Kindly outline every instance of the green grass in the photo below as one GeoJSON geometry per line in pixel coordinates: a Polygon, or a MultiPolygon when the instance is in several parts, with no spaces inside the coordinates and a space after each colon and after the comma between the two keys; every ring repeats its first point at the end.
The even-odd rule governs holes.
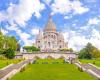
{"type": "Polygon", "coordinates": [[[71,64],[64,64],[60,63],[64,60],[57,59],[59,60],[46,60],[48,59],[44,60],[38,59],[40,60],[37,60],[36,64],[32,64],[27,66],[26,70],[23,72],[21,72],[17,74],[13,77],[12,78],[11,80],[95,80],[95,78],[88,74],[87,73],[78,71],[77,67],[75,65],[71,64]],[[48,64],[42,64],[42,62],[48,62],[48,64]],[[56,64],[52,64],[52,62],[60,62],[56,64]]]}
{"type": "Polygon", "coordinates": [[[64,59],[39,59],[35,62],[38,64],[47,64],[45,63],[50,64],[63,64],[64,63],[64,59]]]}
{"type": "Polygon", "coordinates": [[[85,64],[86,63],[91,63],[99,67],[100,67],[100,60],[90,60],[83,59],[79,60],[79,61],[85,64]]]}
{"type": "Polygon", "coordinates": [[[12,63],[16,64],[17,63],[21,61],[21,59],[3,59],[5,60],[0,60],[0,69],[12,63]]]}

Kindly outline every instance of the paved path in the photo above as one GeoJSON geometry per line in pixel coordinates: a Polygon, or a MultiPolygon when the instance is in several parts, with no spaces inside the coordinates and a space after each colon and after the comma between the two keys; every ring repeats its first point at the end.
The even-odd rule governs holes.
{"type": "Polygon", "coordinates": [[[83,68],[84,68],[86,72],[88,72],[93,75],[98,78],[100,78],[100,68],[97,67],[92,64],[86,64],[78,63],[77,61],[77,64],[81,66],[83,68]],[[89,71],[90,71],[91,72],[89,72],[89,71]]]}
{"type": "Polygon", "coordinates": [[[100,76],[100,69],[93,66],[94,65],[87,64],[83,64],[83,66],[84,68],[92,70],[94,72],[100,76]]]}
{"type": "Polygon", "coordinates": [[[16,69],[16,70],[21,68],[24,64],[28,64],[30,62],[34,60],[31,59],[27,59],[29,60],[26,60],[17,64],[12,65],[3,70],[0,70],[0,79],[4,77],[8,74],[15,69],[16,69]]]}

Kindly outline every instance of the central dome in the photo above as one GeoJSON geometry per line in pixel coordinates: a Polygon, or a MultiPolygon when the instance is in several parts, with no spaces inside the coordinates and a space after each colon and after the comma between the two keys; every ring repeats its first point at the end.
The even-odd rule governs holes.
{"type": "Polygon", "coordinates": [[[56,32],[56,27],[52,20],[51,16],[50,16],[47,23],[45,27],[44,32],[56,32]]]}

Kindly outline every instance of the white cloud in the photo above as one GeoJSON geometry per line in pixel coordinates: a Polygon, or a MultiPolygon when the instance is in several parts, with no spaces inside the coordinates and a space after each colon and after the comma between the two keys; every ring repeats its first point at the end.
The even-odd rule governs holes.
{"type": "Polygon", "coordinates": [[[93,37],[90,38],[90,42],[95,46],[100,49],[100,32],[95,29],[93,29],[92,32],[91,36],[93,37]]]}
{"type": "Polygon", "coordinates": [[[58,0],[54,0],[54,2],[51,6],[52,12],[51,14],[60,13],[60,14],[64,14],[65,15],[67,13],[69,13],[73,11],[73,14],[82,14],[89,11],[89,8],[85,7],[83,7],[82,3],[78,0],[71,1],[69,0],[64,0],[60,1],[58,0]]]}
{"type": "Polygon", "coordinates": [[[52,0],[43,0],[48,6],[50,4],[52,0]]]}
{"type": "Polygon", "coordinates": [[[71,4],[71,6],[75,14],[82,14],[88,11],[89,11],[89,9],[85,7],[83,7],[81,2],[78,0],[74,0],[71,4]]]}
{"type": "Polygon", "coordinates": [[[64,19],[69,19],[70,17],[69,16],[65,16],[64,19]]]}
{"type": "Polygon", "coordinates": [[[88,36],[86,35],[81,34],[83,33],[79,33],[76,31],[69,31],[71,32],[66,31],[64,34],[65,40],[68,41],[68,46],[72,48],[77,51],[78,50],[82,49],[88,42],[92,43],[93,45],[100,49],[100,32],[95,29],[93,29],[92,32],[93,33],[89,35],[92,37],[88,38],[85,38],[88,36]]]}
{"type": "Polygon", "coordinates": [[[5,20],[6,18],[5,13],[4,12],[0,12],[0,22],[5,20]]]}
{"type": "Polygon", "coordinates": [[[8,31],[4,29],[1,29],[1,31],[5,36],[8,32],[8,31]]]}
{"type": "Polygon", "coordinates": [[[91,24],[95,25],[100,23],[100,19],[96,18],[91,18],[93,19],[89,19],[88,24],[89,25],[93,25],[91,24]]]}
{"type": "Polygon", "coordinates": [[[40,12],[45,9],[45,5],[40,2],[40,0],[20,0],[19,3],[20,4],[13,4],[11,3],[7,10],[2,12],[0,12],[0,20],[2,20],[2,18],[8,20],[10,23],[10,21],[13,22],[11,21],[15,22],[20,25],[25,25],[28,20],[30,20],[33,14],[38,18],[42,17],[41,16],[40,12]]]}
{"type": "Polygon", "coordinates": [[[31,34],[29,34],[20,30],[21,29],[17,29],[16,32],[17,34],[20,38],[20,42],[24,42],[24,45],[22,46],[28,46],[33,44],[34,43],[34,39],[29,39],[31,38],[31,34]]]}
{"type": "Polygon", "coordinates": [[[33,28],[31,31],[32,36],[33,35],[37,35],[39,33],[39,29],[37,28],[33,28]]]}
{"type": "MultiPolygon", "coordinates": [[[[25,26],[27,21],[31,19],[32,15],[37,16],[35,17],[40,18],[41,16],[40,12],[45,9],[45,5],[44,4],[39,1],[41,0],[19,0],[19,3],[18,4],[14,4],[10,3],[10,5],[7,9],[7,10],[0,11],[0,22],[3,21],[8,21],[10,25],[11,26],[7,25],[6,24],[6,29],[9,31],[15,31],[20,38],[20,42],[23,41],[24,43],[24,45],[32,45],[35,41],[34,39],[30,39],[31,37],[31,33],[27,33],[23,31],[20,29],[19,29],[18,25],[23,26],[21,27],[25,26]]],[[[38,33],[38,30],[34,29],[32,30],[32,34],[34,34],[34,35],[38,33]]],[[[5,30],[4,33],[7,33],[5,30]]]]}
{"type": "Polygon", "coordinates": [[[87,31],[90,27],[91,26],[83,26],[79,28],[82,30],[83,30],[87,31]]]}
{"type": "Polygon", "coordinates": [[[23,31],[20,29],[18,28],[20,27],[16,27],[16,24],[12,24],[11,26],[7,27],[7,30],[11,31],[15,31],[18,37],[19,35],[20,38],[19,43],[22,43],[23,41],[24,45],[22,46],[27,45],[31,45],[36,41],[33,39],[29,39],[31,38],[31,34],[29,33],[27,33],[23,31]]]}

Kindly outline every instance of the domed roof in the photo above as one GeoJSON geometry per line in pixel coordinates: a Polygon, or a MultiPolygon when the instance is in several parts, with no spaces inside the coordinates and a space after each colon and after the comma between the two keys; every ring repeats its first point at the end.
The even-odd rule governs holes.
{"type": "Polygon", "coordinates": [[[47,23],[45,27],[44,32],[56,32],[56,27],[52,20],[51,16],[50,16],[47,23]]]}

